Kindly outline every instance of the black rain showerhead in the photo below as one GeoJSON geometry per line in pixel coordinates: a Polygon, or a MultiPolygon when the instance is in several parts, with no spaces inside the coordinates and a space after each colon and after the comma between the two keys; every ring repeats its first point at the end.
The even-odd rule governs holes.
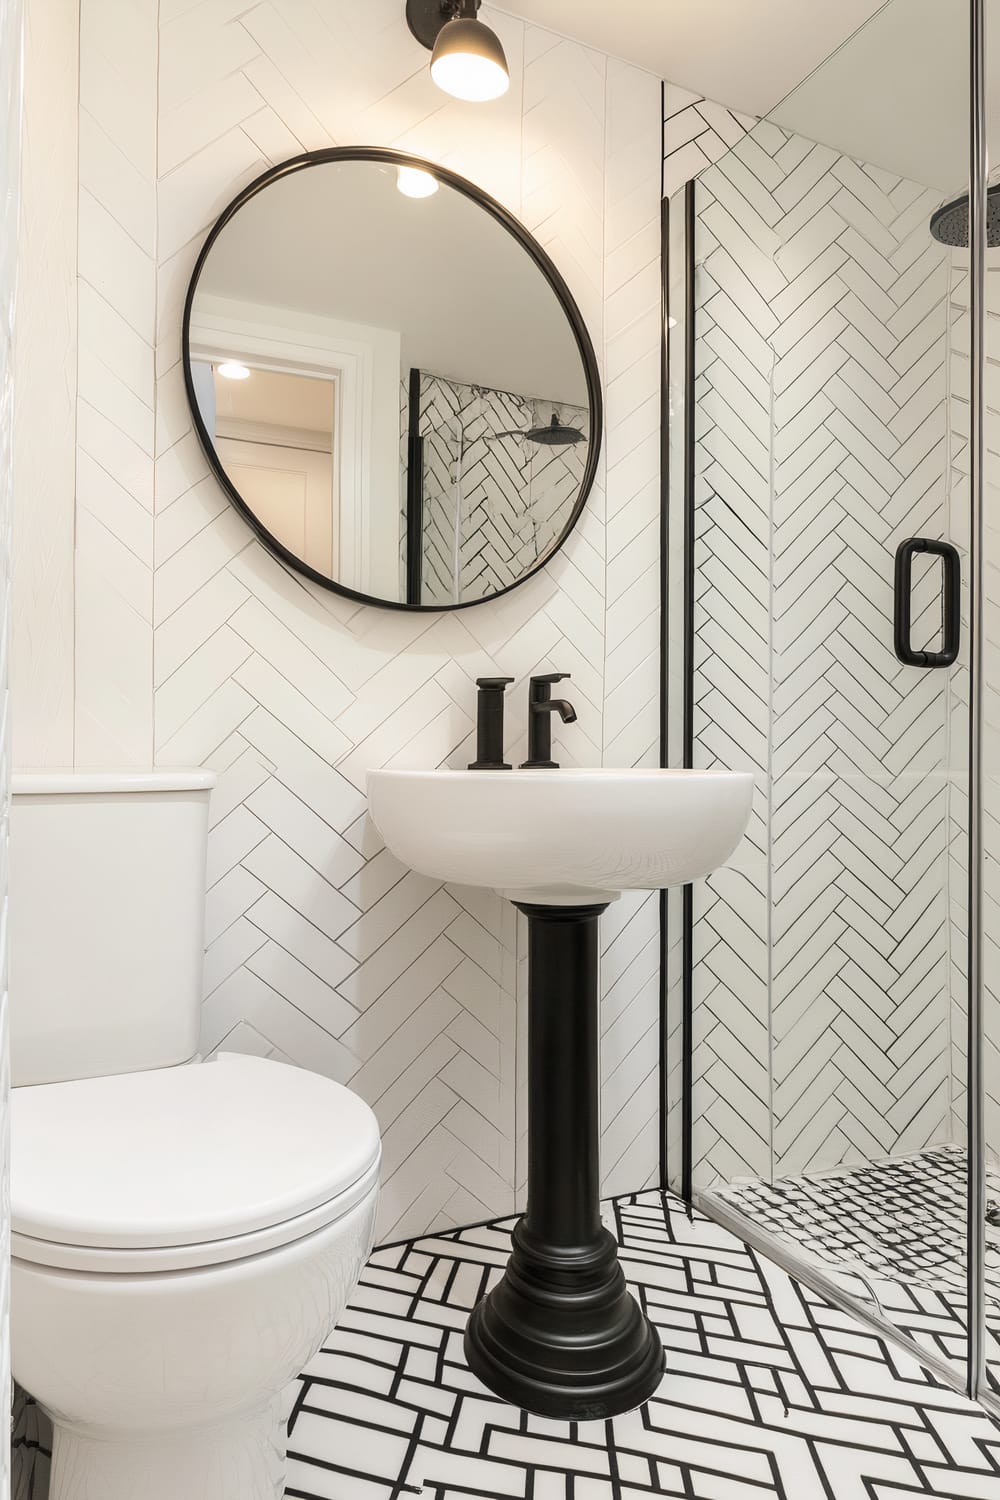
{"type": "MultiPolygon", "coordinates": [[[[948,246],[964,248],[969,245],[969,224],[970,202],[967,194],[944,205],[933,214],[930,221],[930,233],[938,241],[948,246]]],[[[987,196],[987,243],[990,248],[1000,247],[1000,182],[989,188],[987,196]]]]}
{"type": "Polygon", "coordinates": [[[554,413],[549,424],[534,427],[523,431],[517,430],[496,434],[497,437],[520,437],[538,444],[548,446],[557,446],[574,445],[586,441],[585,434],[579,429],[560,423],[558,416],[554,413]]]}
{"type": "Polygon", "coordinates": [[[585,441],[585,435],[581,430],[561,423],[555,413],[548,425],[540,426],[530,429],[524,434],[527,439],[536,443],[549,446],[574,445],[585,441]]]}

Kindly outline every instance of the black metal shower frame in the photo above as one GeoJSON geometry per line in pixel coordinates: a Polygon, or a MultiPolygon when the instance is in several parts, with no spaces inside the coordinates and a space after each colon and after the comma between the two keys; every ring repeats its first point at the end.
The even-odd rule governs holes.
{"type": "MultiPolygon", "coordinates": [[[[669,1076],[669,953],[672,929],[672,905],[668,891],[659,892],[660,945],[659,1001],[660,1069],[660,1181],[664,1190],[678,1180],[682,1198],[691,1205],[693,1186],[693,886],[685,885],[680,892],[681,988],[681,1158],[679,1174],[672,1170],[668,1098],[669,1076]]],[[[694,768],[694,564],[695,416],[694,383],[695,351],[695,277],[694,258],[695,184],[693,179],[685,185],[682,208],[684,224],[684,335],[683,382],[684,458],[680,502],[682,513],[680,576],[683,581],[683,636],[680,764],[683,769],[694,768]]],[[[677,534],[671,524],[670,421],[671,340],[669,336],[670,298],[671,201],[664,191],[661,204],[660,581],[661,690],[660,695],[660,766],[669,769],[673,758],[670,733],[673,710],[669,669],[670,565],[677,534]]],[[[661,115],[665,117],[665,85],[661,115]]]]}

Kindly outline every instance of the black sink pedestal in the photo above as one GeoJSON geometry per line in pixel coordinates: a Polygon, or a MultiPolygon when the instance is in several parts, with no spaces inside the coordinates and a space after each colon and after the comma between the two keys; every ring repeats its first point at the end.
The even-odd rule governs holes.
{"type": "Polygon", "coordinates": [[[529,921],[529,1112],[527,1209],[514,1230],[512,1251],[503,1279],[473,1310],[464,1339],[469,1367],[491,1391],[520,1408],[547,1417],[577,1421],[609,1418],[639,1406],[655,1392],[664,1370],[664,1352],[656,1330],[628,1290],[618,1261],[616,1240],[602,1225],[600,1214],[598,929],[606,905],[552,906],[516,902],[529,921]]]}

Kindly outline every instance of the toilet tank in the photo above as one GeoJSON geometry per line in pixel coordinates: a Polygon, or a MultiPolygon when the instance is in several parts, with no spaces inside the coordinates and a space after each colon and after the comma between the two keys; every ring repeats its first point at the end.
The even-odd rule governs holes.
{"type": "Polygon", "coordinates": [[[197,1051],[204,948],[204,916],[208,805],[214,774],[204,771],[167,770],[147,772],[50,771],[13,774],[10,825],[10,1000],[12,1080],[16,1086],[167,1067],[189,1059],[197,1051]]]}

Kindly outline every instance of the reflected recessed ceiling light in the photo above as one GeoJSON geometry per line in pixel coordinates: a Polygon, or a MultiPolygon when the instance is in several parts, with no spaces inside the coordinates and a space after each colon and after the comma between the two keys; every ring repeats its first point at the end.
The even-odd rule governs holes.
{"type": "Polygon", "coordinates": [[[405,166],[399,166],[397,174],[397,186],[399,191],[410,198],[425,198],[431,196],[438,191],[439,184],[436,178],[430,173],[422,169],[405,166]]]}
{"type": "Polygon", "coordinates": [[[430,71],[435,83],[445,92],[463,101],[484,102],[498,98],[509,90],[510,78],[504,50],[497,34],[477,19],[481,0],[407,0],[407,19],[411,30],[418,40],[433,52],[430,71]]]}
{"type": "Polygon", "coordinates": [[[245,380],[250,377],[251,371],[247,366],[237,361],[226,361],[217,365],[217,371],[220,376],[232,380],[245,380]]]}

